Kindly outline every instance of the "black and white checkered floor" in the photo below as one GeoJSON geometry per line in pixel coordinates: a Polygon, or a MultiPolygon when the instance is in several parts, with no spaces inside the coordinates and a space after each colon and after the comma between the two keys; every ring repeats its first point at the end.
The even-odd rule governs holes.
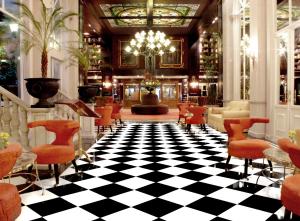
{"type": "Polygon", "coordinates": [[[22,215],[17,219],[21,221],[34,220],[59,220],[85,221],[94,220],[117,221],[145,221],[160,220],[171,221],[240,220],[281,220],[284,210],[280,201],[280,187],[264,177],[259,178],[259,184],[255,185],[256,179],[263,165],[261,160],[253,161],[253,168],[250,167],[248,180],[241,180],[244,161],[235,158],[231,159],[229,172],[223,171],[227,155],[226,143],[227,135],[208,128],[206,133],[196,127],[192,128],[195,134],[188,134],[181,127],[174,123],[130,123],[126,127],[120,128],[114,133],[108,133],[87,151],[93,161],[90,165],[86,159],[77,160],[81,173],[76,175],[73,166],[66,169],[60,177],[60,186],[53,188],[54,178],[43,180],[36,184],[35,191],[28,191],[22,194],[22,215]],[[40,186],[41,182],[46,189],[43,196],[40,186]]]}

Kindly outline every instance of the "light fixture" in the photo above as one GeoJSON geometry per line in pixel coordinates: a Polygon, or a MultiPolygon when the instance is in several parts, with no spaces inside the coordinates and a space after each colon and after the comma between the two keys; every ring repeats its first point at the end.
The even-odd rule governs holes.
{"type": "Polygon", "coordinates": [[[105,76],[105,81],[103,83],[103,87],[105,88],[109,88],[113,85],[112,84],[109,79],[109,76],[105,76]]]}
{"type": "Polygon", "coordinates": [[[196,80],[195,76],[192,76],[192,79],[190,83],[190,87],[193,88],[197,88],[199,86],[199,82],[197,81],[196,80]]]}
{"type": "Polygon", "coordinates": [[[171,45],[171,43],[170,39],[166,38],[166,34],[163,32],[159,32],[161,31],[154,32],[151,30],[147,31],[149,32],[142,31],[135,34],[135,38],[131,39],[130,44],[131,45],[126,46],[125,50],[127,53],[131,53],[135,55],[136,56],[142,55],[147,56],[152,56],[157,55],[161,56],[165,54],[166,53],[172,53],[176,51],[175,47],[171,45]]]}

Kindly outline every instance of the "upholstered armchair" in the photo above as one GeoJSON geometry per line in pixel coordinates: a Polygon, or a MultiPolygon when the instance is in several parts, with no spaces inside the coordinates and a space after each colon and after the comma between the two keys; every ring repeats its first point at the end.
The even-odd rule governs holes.
{"type": "Polygon", "coordinates": [[[226,132],[226,131],[224,127],[224,119],[241,118],[249,118],[250,114],[249,107],[249,101],[240,100],[240,101],[230,101],[226,107],[213,107],[208,109],[208,120],[207,124],[212,127],[221,132],[226,132]]]}
{"type": "MultiPolygon", "coordinates": [[[[282,204],[286,207],[284,220],[289,220],[291,211],[294,215],[300,216],[300,174],[295,174],[297,175],[290,176],[285,179],[282,185],[281,192],[281,200],[282,204]]],[[[300,168],[300,146],[297,145],[285,138],[283,138],[278,140],[278,144],[280,148],[289,153],[290,158],[294,165],[298,168],[300,168]]]]}
{"type": "MultiPolygon", "coordinates": [[[[12,221],[14,220],[20,215],[21,211],[21,199],[18,192],[17,188],[13,185],[8,183],[0,183],[0,220],[3,221],[12,221]]],[[[17,144],[9,144],[7,148],[3,150],[0,151],[0,179],[1,179],[9,173],[12,169],[15,164],[17,159],[20,155],[22,151],[21,146],[17,144]]]]}
{"type": "MultiPolygon", "coordinates": [[[[228,170],[228,165],[232,156],[245,159],[244,172],[244,177],[247,177],[248,171],[248,163],[252,161],[252,159],[264,158],[263,151],[271,147],[268,142],[260,139],[248,139],[244,132],[250,128],[256,123],[269,123],[269,118],[246,118],[242,119],[224,119],[224,128],[226,129],[228,136],[228,157],[226,163],[225,169],[228,170]]],[[[271,161],[268,161],[271,169],[272,165],[271,161]]]]}
{"type": "Polygon", "coordinates": [[[188,113],[188,110],[187,110],[189,106],[189,103],[179,103],[178,102],[177,107],[179,111],[178,123],[180,123],[180,120],[183,119],[185,120],[186,117],[185,114],[188,113]]]}
{"type": "Polygon", "coordinates": [[[117,125],[117,120],[119,120],[119,121],[122,126],[121,114],[122,104],[116,103],[108,103],[110,104],[106,104],[106,106],[112,106],[112,110],[111,119],[113,119],[114,120],[116,125],[117,125]]]}
{"type": "Polygon", "coordinates": [[[56,136],[55,140],[50,144],[43,144],[32,148],[32,152],[37,153],[37,164],[46,164],[50,165],[54,164],[54,171],[55,175],[56,185],[59,184],[59,175],[58,164],[63,164],[67,163],[71,161],[74,166],[76,173],[78,170],[75,160],[75,150],[73,142],[73,136],[79,131],[80,127],[79,123],[77,121],[69,120],[46,120],[44,121],[36,121],[28,123],[28,127],[31,128],[40,127],[44,127],[47,131],[54,132],[56,136]]]}
{"type": "Polygon", "coordinates": [[[192,123],[193,124],[200,125],[201,129],[204,129],[205,131],[205,123],[206,123],[205,119],[204,114],[207,108],[202,106],[196,106],[192,107],[188,107],[188,113],[189,111],[192,115],[192,117],[188,117],[186,118],[187,130],[190,131],[192,123]]]}
{"type": "Polygon", "coordinates": [[[97,132],[99,135],[100,129],[100,127],[101,125],[104,132],[105,127],[110,127],[111,131],[113,131],[111,126],[112,122],[111,115],[112,115],[113,107],[111,106],[106,106],[102,107],[95,107],[95,112],[102,118],[96,118],[95,121],[95,126],[99,127],[97,132]]]}

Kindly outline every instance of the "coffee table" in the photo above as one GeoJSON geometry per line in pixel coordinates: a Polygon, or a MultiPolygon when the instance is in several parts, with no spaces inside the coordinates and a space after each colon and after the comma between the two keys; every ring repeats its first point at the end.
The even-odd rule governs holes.
{"type": "MultiPolygon", "coordinates": [[[[270,161],[274,162],[278,164],[279,165],[272,168],[282,168],[283,166],[283,174],[285,179],[286,173],[286,168],[293,168],[294,170],[294,166],[290,158],[288,153],[284,151],[279,148],[272,147],[263,151],[263,153],[266,159],[270,161]]],[[[260,177],[262,175],[263,175],[270,180],[271,180],[267,175],[265,172],[271,169],[270,167],[265,167],[261,172],[261,174],[257,179],[256,183],[256,185],[258,181],[260,177]]]]}

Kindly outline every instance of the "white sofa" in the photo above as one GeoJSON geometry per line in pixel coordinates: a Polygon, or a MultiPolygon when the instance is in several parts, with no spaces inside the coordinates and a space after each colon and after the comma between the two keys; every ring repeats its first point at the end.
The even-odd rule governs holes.
{"type": "Polygon", "coordinates": [[[224,119],[229,118],[246,118],[250,116],[249,100],[240,100],[238,101],[230,101],[226,107],[212,107],[208,109],[208,125],[212,127],[221,132],[225,132],[224,123],[224,119]]]}

